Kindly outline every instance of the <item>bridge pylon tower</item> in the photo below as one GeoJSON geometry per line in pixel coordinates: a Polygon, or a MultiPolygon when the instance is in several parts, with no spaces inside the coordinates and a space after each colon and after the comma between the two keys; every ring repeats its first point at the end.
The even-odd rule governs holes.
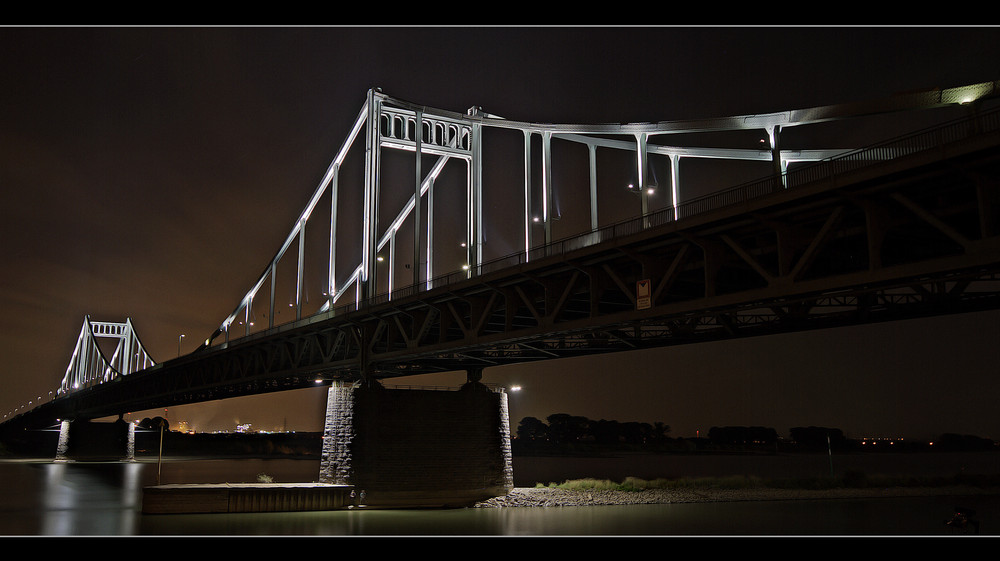
{"type": "Polygon", "coordinates": [[[113,381],[122,376],[150,367],[155,364],[138,337],[130,318],[123,323],[93,321],[88,314],[85,318],[70,361],[57,393],[61,395],[96,385],[113,381]],[[98,338],[108,338],[117,339],[117,344],[109,359],[98,345],[98,338]]]}

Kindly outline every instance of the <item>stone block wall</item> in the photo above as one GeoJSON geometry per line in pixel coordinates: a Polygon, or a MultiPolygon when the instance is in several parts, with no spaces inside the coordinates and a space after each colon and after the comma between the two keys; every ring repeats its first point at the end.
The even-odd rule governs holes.
{"type": "Polygon", "coordinates": [[[366,504],[389,506],[457,506],[505,494],[513,487],[506,393],[492,391],[480,384],[474,383],[455,391],[361,387],[335,384],[330,388],[320,474],[320,482],[353,485],[359,493],[364,490],[366,504]]]}

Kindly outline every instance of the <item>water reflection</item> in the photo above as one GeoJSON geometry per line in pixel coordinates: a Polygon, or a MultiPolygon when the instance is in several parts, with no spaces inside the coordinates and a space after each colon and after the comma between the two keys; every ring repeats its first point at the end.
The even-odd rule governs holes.
{"type": "MultiPolygon", "coordinates": [[[[953,497],[860,500],[794,501],[581,507],[551,507],[516,509],[485,509],[309,512],[305,513],[212,515],[143,517],[140,534],[173,535],[191,533],[203,535],[450,536],[858,536],[887,535],[914,536],[951,534],[944,524],[953,507],[953,497]]],[[[996,515],[998,503],[995,497],[964,498],[978,502],[978,511],[985,509],[996,515]]],[[[984,534],[995,534],[996,528],[984,528],[984,534]]]]}
{"type": "MultiPolygon", "coordinates": [[[[880,535],[949,535],[945,522],[951,517],[957,504],[976,509],[984,534],[996,535],[1000,526],[1000,497],[921,497],[892,499],[710,503],[582,507],[550,507],[511,509],[393,510],[356,510],[309,512],[172,515],[142,515],[141,508],[142,486],[156,484],[156,463],[24,463],[0,462],[0,534],[65,536],[198,535],[441,536],[577,536],[880,535]]],[[[216,481],[250,481],[263,470],[282,481],[295,481],[312,474],[312,466],[292,461],[290,465],[265,461],[242,462],[179,462],[163,470],[168,482],[180,482],[181,474],[216,481]]]]}
{"type": "Polygon", "coordinates": [[[39,533],[45,535],[134,535],[137,527],[137,513],[141,505],[141,476],[143,465],[135,463],[85,464],[73,464],[62,462],[56,462],[49,464],[38,464],[43,473],[43,483],[38,491],[41,498],[41,512],[37,513],[41,525],[39,533]]]}

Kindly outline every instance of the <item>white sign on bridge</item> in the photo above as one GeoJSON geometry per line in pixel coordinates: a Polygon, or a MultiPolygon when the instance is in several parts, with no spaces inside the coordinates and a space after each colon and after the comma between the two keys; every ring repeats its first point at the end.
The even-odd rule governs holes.
{"type": "Polygon", "coordinates": [[[647,279],[637,281],[636,298],[636,309],[639,310],[647,309],[651,307],[650,287],[650,280],[647,279]]]}

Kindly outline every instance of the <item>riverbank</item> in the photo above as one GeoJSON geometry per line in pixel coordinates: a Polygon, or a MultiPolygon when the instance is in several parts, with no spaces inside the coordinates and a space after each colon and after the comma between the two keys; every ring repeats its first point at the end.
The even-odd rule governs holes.
{"type": "Polygon", "coordinates": [[[956,485],[944,487],[837,488],[833,489],[785,489],[763,488],[735,489],[692,488],[676,489],[647,489],[636,491],[569,489],[554,487],[517,487],[505,496],[492,498],[476,504],[477,508],[587,506],[610,505],[659,504],[706,502],[805,500],[867,498],[890,498],[924,496],[949,496],[1000,495],[1000,488],[986,488],[956,485]]]}
{"type": "Polygon", "coordinates": [[[1000,452],[915,452],[887,453],[871,452],[834,455],[810,453],[746,454],[716,454],[702,453],[680,454],[622,454],[600,457],[536,456],[513,456],[514,487],[533,487],[538,483],[547,484],[571,480],[588,479],[622,481],[630,476],[650,480],[661,478],[723,478],[739,475],[767,480],[800,480],[813,478],[844,477],[850,474],[864,474],[868,477],[887,476],[939,477],[946,478],[961,474],[978,475],[1000,475],[1000,452]]]}

